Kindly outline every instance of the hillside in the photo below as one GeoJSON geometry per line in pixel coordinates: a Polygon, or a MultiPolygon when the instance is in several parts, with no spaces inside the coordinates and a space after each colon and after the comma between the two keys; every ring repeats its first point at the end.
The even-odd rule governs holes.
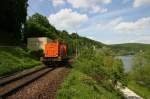
{"type": "Polygon", "coordinates": [[[135,43],[125,43],[123,44],[117,44],[109,45],[109,47],[111,47],[114,52],[118,54],[134,54],[140,51],[145,51],[150,49],[150,44],[135,43]]]}
{"type": "Polygon", "coordinates": [[[31,68],[37,66],[41,64],[42,63],[38,61],[34,59],[33,59],[29,52],[28,52],[23,49],[19,47],[0,47],[0,76],[4,76],[15,73],[19,71],[21,71],[25,69],[31,68]]]}

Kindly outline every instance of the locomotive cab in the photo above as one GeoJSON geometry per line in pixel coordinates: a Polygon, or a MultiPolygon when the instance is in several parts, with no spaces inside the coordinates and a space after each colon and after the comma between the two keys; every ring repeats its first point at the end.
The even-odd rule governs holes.
{"type": "Polygon", "coordinates": [[[44,55],[43,59],[43,63],[50,66],[53,65],[62,63],[66,63],[68,59],[67,56],[67,45],[63,43],[57,41],[54,41],[50,42],[46,44],[45,43],[44,55]]]}

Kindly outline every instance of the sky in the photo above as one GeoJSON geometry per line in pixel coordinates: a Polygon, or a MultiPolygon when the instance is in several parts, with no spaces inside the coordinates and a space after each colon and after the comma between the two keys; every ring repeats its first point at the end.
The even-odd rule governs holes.
{"type": "Polygon", "coordinates": [[[28,9],[28,16],[30,16],[37,12],[47,17],[50,23],[60,30],[65,30],[69,32],[69,33],[76,32],[80,35],[83,36],[87,37],[91,39],[99,41],[106,44],[110,44],[131,43],[145,43],[150,44],[150,0],[29,0],[28,3],[29,4],[28,9]]]}

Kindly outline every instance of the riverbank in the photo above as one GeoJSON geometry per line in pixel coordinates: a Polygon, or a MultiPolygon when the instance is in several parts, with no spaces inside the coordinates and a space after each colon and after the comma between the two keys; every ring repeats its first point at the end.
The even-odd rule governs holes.
{"type": "Polygon", "coordinates": [[[117,89],[119,89],[122,94],[123,94],[124,98],[129,99],[144,99],[142,97],[138,95],[133,91],[127,87],[122,87],[121,85],[123,84],[119,83],[118,82],[117,89]]]}
{"type": "MultiPolygon", "coordinates": [[[[150,99],[150,89],[143,85],[142,85],[138,83],[138,79],[140,81],[140,78],[142,82],[142,81],[147,79],[148,82],[148,78],[145,78],[143,79],[143,76],[148,77],[149,75],[148,74],[145,74],[145,75],[140,75],[141,72],[143,74],[147,72],[148,73],[148,71],[149,69],[144,69],[144,67],[141,67],[142,66],[142,63],[143,65],[146,65],[147,67],[148,68],[149,65],[148,64],[143,64],[143,63],[148,63],[149,60],[146,60],[147,62],[143,62],[143,57],[145,57],[144,61],[145,61],[146,58],[149,58],[146,56],[146,57],[142,55],[141,55],[143,53],[139,54],[134,57],[134,56],[131,55],[128,55],[128,56],[118,56],[117,58],[121,59],[124,65],[124,69],[125,69],[127,76],[128,79],[128,83],[127,86],[129,89],[133,90],[137,94],[144,98],[144,99],[150,99]],[[144,70],[145,72],[141,71],[144,70]],[[133,69],[133,68],[135,68],[133,69]],[[146,75],[147,75],[147,76],[146,75]]],[[[148,55],[147,53],[146,55],[148,55]]]]}
{"type": "Polygon", "coordinates": [[[135,92],[141,96],[145,99],[150,99],[150,89],[146,87],[139,84],[132,80],[133,81],[129,81],[128,83],[128,87],[135,92]]]}

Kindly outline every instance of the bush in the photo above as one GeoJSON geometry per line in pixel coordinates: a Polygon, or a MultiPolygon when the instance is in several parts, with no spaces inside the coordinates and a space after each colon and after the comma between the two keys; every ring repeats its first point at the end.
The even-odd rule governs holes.
{"type": "Polygon", "coordinates": [[[38,50],[36,51],[30,50],[29,53],[31,57],[37,60],[40,60],[40,57],[43,57],[44,53],[43,55],[43,50],[41,49],[42,50],[38,50]]]}
{"type": "MultiPolygon", "coordinates": [[[[112,57],[111,50],[109,52],[108,48],[106,52],[106,48],[104,49],[100,49],[97,51],[90,49],[83,50],[80,55],[75,61],[73,65],[73,66],[75,69],[80,71],[88,75],[93,77],[98,81],[102,83],[105,79],[107,81],[111,79],[111,84],[113,84],[109,86],[115,86],[117,83],[117,81],[121,82],[125,82],[126,81],[124,73],[123,65],[121,60],[117,59],[115,59],[112,57]]],[[[126,85],[125,83],[124,85],[126,85]]]]}
{"type": "Polygon", "coordinates": [[[137,83],[142,84],[148,87],[149,86],[150,88],[150,76],[149,78],[150,72],[150,51],[148,51],[144,53],[143,52],[139,53],[136,55],[135,56],[133,66],[134,64],[133,68],[129,74],[129,79],[135,80],[137,83]],[[140,82],[142,83],[139,83],[140,82]]]}
{"type": "Polygon", "coordinates": [[[130,88],[143,97],[143,98],[148,99],[150,98],[150,75],[149,77],[150,73],[150,51],[145,51],[147,52],[140,52],[136,54],[133,60],[133,66],[132,70],[128,73],[128,81],[129,79],[128,87],[130,88]]]}

